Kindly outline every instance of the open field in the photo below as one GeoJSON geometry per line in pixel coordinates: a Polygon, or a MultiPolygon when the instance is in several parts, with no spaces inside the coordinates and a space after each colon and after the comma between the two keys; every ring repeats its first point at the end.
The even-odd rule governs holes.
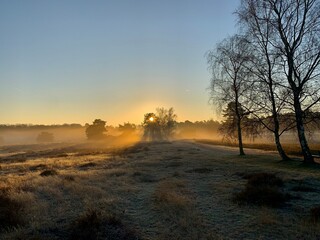
{"type": "Polygon", "coordinates": [[[277,155],[260,150],[246,149],[248,156],[239,157],[236,148],[211,145],[189,141],[174,141],[175,142],[139,143],[128,147],[110,148],[102,144],[93,145],[85,144],[64,144],[2,146],[0,154],[0,239],[160,239],[320,239],[320,225],[315,214],[310,214],[310,210],[320,205],[320,168],[316,167],[303,166],[298,158],[288,163],[280,162],[277,155]],[[246,175],[262,173],[273,173],[284,182],[280,190],[290,196],[286,202],[277,208],[247,204],[240,204],[234,200],[234,196],[245,188],[247,182],[246,175]],[[7,222],[9,215],[11,223],[7,222]]]}

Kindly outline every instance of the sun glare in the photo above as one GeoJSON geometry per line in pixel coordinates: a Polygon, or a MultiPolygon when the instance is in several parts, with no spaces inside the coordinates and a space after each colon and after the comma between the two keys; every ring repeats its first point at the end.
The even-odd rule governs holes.
{"type": "Polygon", "coordinates": [[[149,121],[153,122],[155,120],[153,119],[155,118],[151,117],[150,116],[149,121]]]}

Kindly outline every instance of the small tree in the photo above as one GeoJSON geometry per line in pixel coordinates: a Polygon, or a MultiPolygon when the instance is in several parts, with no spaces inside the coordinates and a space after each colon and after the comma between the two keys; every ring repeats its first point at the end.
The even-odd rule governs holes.
{"type": "Polygon", "coordinates": [[[157,116],[153,113],[148,113],[144,115],[144,120],[142,124],[144,129],[144,133],[143,138],[145,140],[150,140],[152,141],[157,140],[161,140],[161,131],[159,122],[157,116]]]}
{"type": "Polygon", "coordinates": [[[135,124],[132,124],[128,122],[126,124],[125,122],[122,126],[120,123],[118,128],[121,133],[122,131],[122,135],[129,135],[133,134],[136,130],[136,128],[137,128],[135,124]]]}
{"type": "Polygon", "coordinates": [[[36,137],[37,142],[41,143],[52,142],[54,141],[54,137],[53,133],[45,132],[41,132],[37,137],[37,139],[36,137]]]}
{"type": "Polygon", "coordinates": [[[166,139],[170,139],[173,135],[176,124],[176,120],[177,116],[174,112],[174,110],[172,107],[168,109],[166,109],[162,107],[163,108],[157,108],[156,110],[157,114],[157,118],[161,129],[161,132],[162,138],[166,139]]]}
{"type": "Polygon", "coordinates": [[[105,138],[106,135],[103,133],[107,132],[106,127],[106,121],[104,121],[100,119],[95,119],[91,125],[87,124],[86,133],[88,140],[100,140],[104,138],[105,138]]]}
{"type": "Polygon", "coordinates": [[[213,104],[218,105],[220,109],[225,107],[233,101],[234,106],[230,110],[234,111],[237,129],[237,136],[240,155],[245,155],[243,148],[242,137],[242,123],[243,113],[241,113],[241,105],[243,105],[245,101],[244,100],[252,88],[250,81],[248,81],[250,74],[246,66],[247,62],[251,59],[251,54],[250,43],[242,36],[236,35],[226,39],[217,45],[216,49],[209,52],[207,56],[208,62],[212,75],[210,88],[211,92],[211,100],[213,104]]]}
{"type": "Polygon", "coordinates": [[[149,113],[145,114],[144,119],[143,125],[144,129],[144,137],[142,137],[146,140],[157,140],[170,139],[173,135],[174,129],[176,125],[176,119],[177,117],[175,113],[173,108],[166,109],[164,108],[157,108],[156,110],[156,114],[154,113],[149,113]]]}

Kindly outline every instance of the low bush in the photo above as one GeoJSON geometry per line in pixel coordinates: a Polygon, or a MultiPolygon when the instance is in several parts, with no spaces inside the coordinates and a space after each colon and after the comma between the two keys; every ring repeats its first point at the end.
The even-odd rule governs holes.
{"type": "Polygon", "coordinates": [[[115,215],[104,216],[95,210],[88,210],[84,215],[79,217],[71,226],[71,231],[70,240],[94,240],[98,239],[119,240],[137,240],[139,239],[134,232],[127,228],[121,221],[121,220],[114,216],[115,215]]]}
{"type": "Polygon", "coordinates": [[[248,180],[248,185],[255,186],[262,186],[277,187],[281,187],[283,186],[283,182],[281,178],[277,177],[275,174],[267,173],[257,173],[253,174],[250,174],[245,176],[244,178],[248,180]]]}
{"type": "Polygon", "coordinates": [[[267,173],[258,173],[256,174],[252,174],[247,177],[248,181],[246,185],[245,189],[238,193],[236,193],[233,199],[236,202],[240,204],[250,204],[262,206],[279,207],[283,206],[286,201],[289,200],[290,196],[282,191],[281,186],[283,186],[283,180],[273,174],[267,173]]]}
{"type": "Polygon", "coordinates": [[[91,210],[84,214],[86,215],[81,216],[75,221],[71,227],[72,231],[70,239],[73,240],[94,240],[98,238],[98,233],[102,223],[101,218],[101,216],[95,211],[91,210]]]}
{"type": "Polygon", "coordinates": [[[24,213],[25,207],[22,203],[9,197],[7,192],[5,191],[0,191],[0,231],[7,228],[15,227],[21,225],[25,223],[24,217],[24,213]]]}

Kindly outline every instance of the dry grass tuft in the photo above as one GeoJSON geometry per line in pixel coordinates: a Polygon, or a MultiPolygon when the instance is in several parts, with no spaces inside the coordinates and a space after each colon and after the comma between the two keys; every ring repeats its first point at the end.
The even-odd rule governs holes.
{"type": "Polygon", "coordinates": [[[154,202],[158,208],[169,209],[174,212],[178,212],[179,211],[188,209],[192,202],[189,195],[184,182],[182,181],[177,180],[173,180],[171,181],[164,181],[159,183],[154,193],[153,198],[154,202]]]}
{"type": "Polygon", "coordinates": [[[79,217],[71,226],[71,233],[70,240],[95,240],[99,239],[120,240],[131,240],[135,239],[135,240],[139,239],[134,232],[126,227],[122,222],[122,221],[113,215],[104,216],[96,210],[88,210],[84,215],[79,217]]]}
{"type": "Polygon", "coordinates": [[[37,164],[39,165],[31,166],[30,165],[29,170],[32,171],[42,170],[46,168],[48,166],[44,164],[37,164]]]}
{"type": "Polygon", "coordinates": [[[42,172],[41,171],[40,176],[44,177],[49,176],[59,175],[57,174],[59,173],[55,170],[46,170],[42,172]]]}
{"type": "Polygon", "coordinates": [[[24,214],[25,207],[23,203],[20,202],[9,197],[8,192],[6,191],[0,191],[0,231],[4,229],[9,228],[16,227],[25,223],[24,214]]]}
{"type": "Polygon", "coordinates": [[[68,176],[64,176],[64,180],[72,182],[73,181],[75,181],[75,177],[71,175],[66,175],[68,176]]]}
{"type": "Polygon", "coordinates": [[[83,169],[87,169],[88,168],[97,166],[97,164],[92,162],[88,163],[86,163],[79,166],[79,168],[83,169]]]}
{"type": "Polygon", "coordinates": [[[73,240],[93,240],[98,239],[98,233],[101,226],[102,222],[100,214],[93,210],[89,210],[89,211],[84,214],[85,215],[78,217],[80,218],[76,220],[71,227],[71,234],[70,239],[73,240]]]}

